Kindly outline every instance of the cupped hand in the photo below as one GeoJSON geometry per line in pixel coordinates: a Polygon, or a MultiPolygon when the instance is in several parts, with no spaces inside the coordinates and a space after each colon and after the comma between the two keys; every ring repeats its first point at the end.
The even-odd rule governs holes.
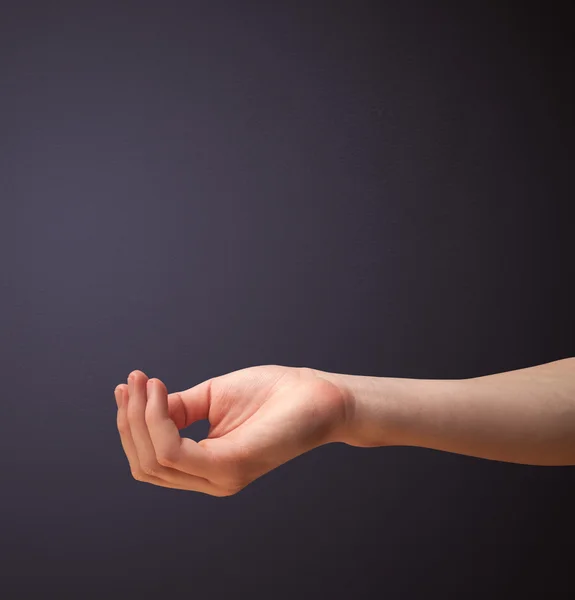
{"type": "Polygon", "coordinates": [[[166,387],[159,379],[149,379],[141,370],[132,371],[126,384],[119,385],[115,391],[118,407],[117,424],[123,448],[128,459],[132,476],[137,480],[165,487],[196,491],[220,497],[233,495],[262,475],[297,456],[326,443],[340,441],[345,425],[348,399],[344,390],[333,382],[323,378],[314,369],[274,365],[263,365],[243,369],[212,378],[184,391],[168,394],[166,387]],[[210,423],[208,437],[198,442],[180,435],[180,430],[201,419],[208,419],[210,423]]]}

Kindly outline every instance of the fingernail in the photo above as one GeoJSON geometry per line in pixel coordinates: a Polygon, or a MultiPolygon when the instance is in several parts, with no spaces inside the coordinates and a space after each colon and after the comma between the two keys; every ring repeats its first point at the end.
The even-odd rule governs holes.
{"type": "Polygon", "coordinates": [[[154,387],[154,381],[151,379],[149,379],[147,383],[147,389],[148,393],[151,393],[153,391],[154,387]]]}
{"type": "Polygon", "coordinates": [[[121,406],[122,400],[122,390],[123,389],[119,388],[115,390],[115,396],[118,408],[122,407],[121,406]]]}

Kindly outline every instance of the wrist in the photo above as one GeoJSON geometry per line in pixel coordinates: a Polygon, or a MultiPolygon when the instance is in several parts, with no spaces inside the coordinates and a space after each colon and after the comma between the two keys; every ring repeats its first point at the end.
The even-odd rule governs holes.
{"type": "Polygon", "coordinates": [[[371,447],[401,445],[422,445],[425,441],[421,433],[430,425],[429,421],[441,421],[441,414],[442,399],[460,393],[461,380],[433,380],[366,376],[343,374],[314,370],[316,375],[336,385],[340,391],[342,404],[342,422],[336,433],[336,441],[359,447],[371,447]]]}
{"type": "Polygon", "coordinates": [[[333,416],[332,441],[340,442],[355,446],[373,446],[384,445],[379,443],[382,438],[381,432],[372,420],[370,428],[368,413],[370,407],[375,408],[376,397],[380,394],[381,383],[371,380],[382,379],[373,377],[352,375],[322,371],[317,369],[310,369],[316,377],[330,383],[333,389],[337,389],[338,402],[333,402],[333,416]],[[378,433],[371,431],[373,429],[378,429],[378,433]]]}
{"type": "Polygon", "coordinates": [[[345,400],[345,425],[341,431],[340,441],[356,447],[376,447],[396,444],[401,401],[399,390],[390,385],[390,378],[381,377],[343,374],[327,374],[341,387],[345,400]]]}

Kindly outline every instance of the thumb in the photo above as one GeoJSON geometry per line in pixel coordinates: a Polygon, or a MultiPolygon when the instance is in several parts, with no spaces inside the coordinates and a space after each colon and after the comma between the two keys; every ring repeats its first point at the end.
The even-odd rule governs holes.
{"type": "Polygon", "coordinates": [[[168,394],[168,409],[169,415],[176,425],[178,429],[183,429],[197,421],[209,418],[209,412],[211,395],[210,392],[212,379],[210,379],[183,391],[175,392],[168,394]]]}

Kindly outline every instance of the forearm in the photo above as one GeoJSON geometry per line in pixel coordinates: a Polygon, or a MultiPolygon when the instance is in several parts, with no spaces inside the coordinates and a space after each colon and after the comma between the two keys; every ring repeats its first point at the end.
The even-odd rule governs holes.
{"type": "Polygon", "coordinates": [[[346,426],[343,430],[341,441],[356,446],[366,447],[396,445],[417,446],[503,461],[539,465],[575,465],[575,358],[569,358],[538,366],[475,378],[456,380],[428,380],[348,375],[316,371],[319,375],[342,386],[349,400],[346,426]]]}

